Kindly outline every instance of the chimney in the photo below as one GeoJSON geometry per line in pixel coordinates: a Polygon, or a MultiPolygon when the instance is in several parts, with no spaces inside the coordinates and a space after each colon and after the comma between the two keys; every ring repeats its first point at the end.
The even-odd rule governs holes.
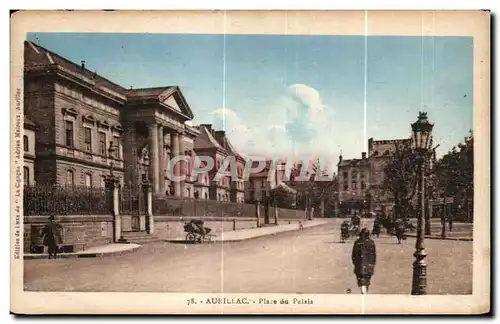
{"type": "Polygon", "coordinates": [[[82,71],[85,70],[85,65],[86,61],[82,60],[81,63],[81,67],[82,71]]]}
{"type": "Polygon", "coordinates": [[[363,160],[366,159],[366,152],[362,152],[362,158],[363,160]]]}
{"type": "Polygon", "coordinates": [[[373,149],[373,138],[374,137],[368,139],[368,152],[370,156],[371,156],[373,149]]]}

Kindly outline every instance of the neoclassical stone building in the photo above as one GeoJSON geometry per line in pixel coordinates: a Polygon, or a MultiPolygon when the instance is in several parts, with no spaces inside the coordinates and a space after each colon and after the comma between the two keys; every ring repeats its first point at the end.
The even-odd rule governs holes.
{"type": "Polygon", "coordinates": [[[25,185],[32,185],[35,183],[34,170],[36,156],[35,149],[35,140],[36,124],[32,121],[25,117],[24,120],[23,150],[24,154],[23,175],[23,180],[25,185]]]}
{"type": "MultiPolygon", "coordinates": [[[[141,89],[126,89],[85,68],[85,61],[80,66],[32,42],[26,41],[24,64],[24,115],[36,124],[31,127],[36,135],[35,147],[36,155],[34,166],[33,182],[69,186],[103,186],[103,176],[113,170],[120,179],[122,186],[136,186],[143,175],[147,174],[152,183],[152,190],[155,195],[174,195],[180,197],[194,197],[195,187],[208,188],[205,175],[200,175],[194,180],[190,175],[189,161],[176,164],[174,174],[187,176],[185,181],[170,182],[168,170],[170,160],[179,155],[195,156],[195,140],[200,134],[200,130],[185,123],[195,117],[178,86],[141,89]]],[[[208,197],[202,193],[199,198],[208,197]]]]}

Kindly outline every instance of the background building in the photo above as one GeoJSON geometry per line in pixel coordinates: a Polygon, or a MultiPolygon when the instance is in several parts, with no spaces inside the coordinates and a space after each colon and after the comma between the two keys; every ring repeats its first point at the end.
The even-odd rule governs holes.
{"type": "Polygon", "coordinates": [[[365,152],[363,152],[361,159],[343,159],[342,154],[339,158],[337,181],[339,200],[339,214],[350,215],[356,213],[366,212],[368,208],[368,188],[370,181],[370,164],[365,152]]]}
{"type": "Polygon", "coordinates": [[[371,137],[368,141],[368,150],[370,170],[370,186],[369,190],[370,202],[370,210],[378,213],[383,212],[387,214],[391,214],[394,206],[394,202],[391,193],[385,188],[384,183],[386,175],[384,170],[398,146],[405,146],[411,143],[411,139],[376,140],[371,137]]]}
{"type": "Polygon", "coordinates": [[[386,178],[385,169],[395,151],[397,146],[410,144],[411,139],[375,140],[371,137],[368,141],[368,154],[363,151],[361,159],[345,159],[341,156],[339,157],[337,181],[338,188],[339,214],[350,215],[356,212],[361,213],[371,212],[391,214],[394,204],[392,197],[392,193],[385,188],[385,180],[386,178]]]}
{"type": "MultiPolygon", "coordinates": [[[[283,181],[285,173],[285,166],[284,162],[270,160],[266,160],[264,169],[259,172],[255,172],[249,175],[249,179],[246,181],[245,188],[245,201],[252,203],[257,201],[264,202],[264,197],[271,195],[271,191],[281,184],[285,185],[283,181]]],[[[257,168],[259,164],[259,161],[252,161],[252,168],[257,168]]]]}

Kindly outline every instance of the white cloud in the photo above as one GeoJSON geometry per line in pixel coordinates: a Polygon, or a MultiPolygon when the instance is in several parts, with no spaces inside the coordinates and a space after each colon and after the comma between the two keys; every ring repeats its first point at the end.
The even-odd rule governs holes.
{"type": "Polygon", "coordinates": [[[295,140],[296,156],[320,157],[328,164],[331,171],[336,171],[334,166],[337,161],[340,148],[342,148],[345,158],[354,158],[360,156],[363,145],[363,129],[352,129],[352,126],[344,125],[340,122],[333,119],[333,108],[323,103],[320,93],[316,89],[304,84],[295,84],[288,87],[284,93],[271,100],[269,106],[265,108],[266,114],[256,115],[253,120],[243,121],[233,109],[217,109],[211,112],[213,123],[215,129],[225,129],[228,136],[235,148],[244,155],[264,155],[269,158],[290,157],[292,152],[292,144],[295,140]]]}
{"type": "Polygon", "coordinates": [[[307,85],[303,84],[295,84],[288,87],[287,91],[291,98],[297,101],[307,107],[313,111],[324,111],[324,106],[321,99],[319,92],[315,89],[307,85]]]}

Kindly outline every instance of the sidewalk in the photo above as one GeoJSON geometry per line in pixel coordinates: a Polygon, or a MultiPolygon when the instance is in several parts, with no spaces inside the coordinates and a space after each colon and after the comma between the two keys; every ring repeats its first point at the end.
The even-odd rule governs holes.
{"type": "MultiPolygon", "coordinates": [[[[57,255],[57,258],[77,258],[92,257],[113,256],[120,255],[137,250],[141,247],[141,245],[135,244],[106,244],[108,245],[97,246],[89,248],[84,251],[72,253],[61,253],[57,255]]],[[[24,253],[24,259],[48,259],[48,254],[46,253],[40,254],[24,253]]]]}
{"type": "MultiPolygon", "coordinates": [[[[299,225],[297,222],[292,224],[287,224],[257,228],[245,229],[227,232],[223,232],[212,238],[212,242],[236,242],[250,239],[264,236],[273,235],[280,233],[299,230],[299,225]]],[[[329,223],[329,220],[319,219],[309,221],[307,220],[302,221],[303,229],[307,228],[324,225],[329,223]]]]}
{"type": "MultiPolygon", "coordinates": [[[[219,233],[215,234],[212,239],[212,242],[237,242],[260,237],[286,232],[299,230],[299,224],[296,223],[274,226],[270,226],[258,228],[244,229],[219,233]]],[[[140,248],[142,245],[132,244],[109,244],[90,248],[84,251],[73,253],[64,253],[58,254],[57,258],[78,258],[91,257],[114,256],[134,251],[140,248]]],[[[303,229],[328,224],[332,220],[318,219],[310,221],[306,220],[302,221],[303,229]]],[[[38,254],[24,253],[24,259],[44,259],[48,258],[48,254],[38,254]]],[[[165,240],[166,242],[171,241],[184,241],[185,237],[171,240],[165,240]]]]}
{"type": "MultiPolygon", "coordinates": [[[[454,237],[454,236],[441,237],[440,235],[435,234],[433,235],[427,235],[426,234],[425,239],[433,239],[444,240],[463,241],[473,241],[473,237],[459,236],[454,237]]],[[[416,234],[414,233],[406,233],[406,236],[409,237],[416,237],[416,234]]]]}

